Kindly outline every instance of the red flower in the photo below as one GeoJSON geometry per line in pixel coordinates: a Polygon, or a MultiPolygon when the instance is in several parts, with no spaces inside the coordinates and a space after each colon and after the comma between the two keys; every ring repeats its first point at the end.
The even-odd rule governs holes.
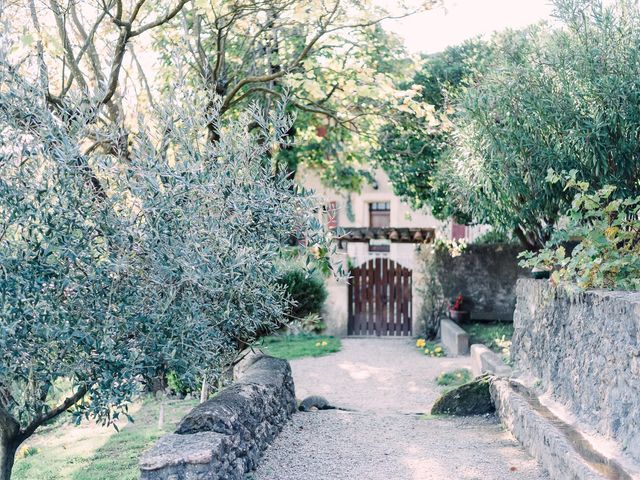
{"type": "Polygon", "coordinates": [[[452,310],[458,311],[460,310],[462,305],[463,299],[462,295],[460,293],[456,299],[452,307],[452,310]]]}

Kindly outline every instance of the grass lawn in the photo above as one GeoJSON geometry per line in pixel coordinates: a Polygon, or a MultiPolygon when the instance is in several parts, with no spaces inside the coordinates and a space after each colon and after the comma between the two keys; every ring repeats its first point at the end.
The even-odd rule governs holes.
{"type": "Polygon", "coordinates": [[[480,343],[485,345],[492,350],[497,353],[508,356],[512,337],[514,330],[513,323],[509,322],[477,322],[479,323],[466,324],[462,327],[469,333],[469,340],[470,344],[480,343]]]}
{"type": "Polygon", "coordinates": [[[151,398],[133,406],[131,412],[135,422],[121,424],[119,433],[112,427],[104,427],[88,421],[76,426],[66,422],[61,422],[54,426],[46,428],[28,440],[23,446],[34,452],[27,456],[16,460],[12,480],[135,480],[139,479],[138,460],[142,452],[148,448],[161,436],[172,431],[182,417],[197,404],[197,400],[165,400],[165,420],[162,430],[158,426],[159,403],[151,398]]]}
{"type": "Polygon", "coordinates": [[[453,388],[467,383],[472,380],[472,375],[470,371],[466,368],[463,368],[454,370],[440,373],[436,379],[436,383],[440,386],[448,387],[453,388]]]}
{"type": "Polygon", "coordinates": [[[341,342],[339,338],[327,336],[313,335],[284,335],[280,336],[271,336],[263,338],[258,348],[272,356],[289,360],[306,357],[316,357],[340,351],[341,347],[341,342]]]}

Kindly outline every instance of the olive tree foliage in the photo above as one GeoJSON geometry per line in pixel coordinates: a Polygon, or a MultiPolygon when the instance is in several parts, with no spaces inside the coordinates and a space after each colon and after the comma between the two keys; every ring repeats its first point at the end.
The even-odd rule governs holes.
{"type": "MultiPolygon", "coordinates": [[[[0,479],[9,479],[16,448],[42,424],[70,409],[77,420],[92,417],[108,425],[127,412],[127,405],[145,386],[146,380],[173,371],[187,386],[220,375],[259,334],[280,326],[289,299],[278,283],[277,260],[284,245],[296,234],[321,257],[329,252],[321,226],[314,214],[314,198],[296,188],[285,175],[274,175],[267,158],[272,149],[283,144],[292,120],[284,115],[282,105],[267,114],[252,106],[233,121],[220,122],[216,108],[207,110],[203,104],[211,101],[205,94],[178,85],[162,106],[129,136],[127,163],[117,151],[94,150],[83,154],[82,147],[96,130],[94,105],[70,111],[52,108],[40,83],[25,79],[2,51],[0,61],[0,332],[0,479]],[[213,122],[221,136],[215,144],[207,141],[207,129],[213,122]]],[[[119,130],[105,127],[98,132],[107,142],[119,136],[119,130]]]]}
{"type": "Polygon", "coordinates": [[[123,402],[135,389],[135,376],[140,373],[141,363],[136,346],[136,324],[121,320],[133,291],[118,281],[116,268],[118,253],[110,248],[111,239],[119,227],[107,206],[95,201],[96,196],[83,168],[76,162],[78,145],[72,139],[83,132],[80,118],[65,125],[50,114],[36,90],[24,81],[3,61],[0,65],[0,262],[0,422],[0,478],[8,480],[16,448],[42,424],[76,404],[78,416],[88,412],[107,421],[124,408],[123,402]],[[64,377],[71,380],[73,387],[69,392],[55,392],[56,380],[64,377]],[[52,404],[51,398],[63,398],[52,404]]]}
{"type": "Polygon", "coordinates": [[[44,93],[49,108],[73,114],[89,105],[96,106],[90,123],[117,126],[117,134],[106,140],[89,129],[86,133],[90,141],[83,145],[83,151],[102,150],[117,153],[126,159],[130,119],[136,120],[134,111],[149,105],[143,92],[151,92],[153,85],[146,80],[142,57],[137,51],[150,43],[149,36],[156,29],[167,28],[189,0],[137,0],[133,1],[113,0],[1,0],[0,5],[0,17],[3,33],[18,40],[12,44],[12,55],[20,57],[19,68],[21,73],[29,76],[37,72],[37,80],[44,93]]]}
{"type": "Polygon", "coordinates": [[[496,67],[474,88],[467,89],[458,106],[461,113],[455,125],[454,148],[440,172],[440,178],[447,182],[457,204],[475,220],[515,233],[522,243],[532,249],[540,248],[549,238],[559,219],[571,204],[572,194],[557,183],[546,182],[548,171],[564,172],[577,171],[577,181],[586,182],[595,190],[611,185],[616,186],[613,195],[620,198],[639,194],[637,180],[640,173],[640,148],[638,98],[640,87],[640,11],[636,2],[625,0],[606,2],[599,0],[555,0],[556,13],[562,27],[553,30],[534,28],[527,31],[527,48],[517,56],[504,55],[496,67]]]}

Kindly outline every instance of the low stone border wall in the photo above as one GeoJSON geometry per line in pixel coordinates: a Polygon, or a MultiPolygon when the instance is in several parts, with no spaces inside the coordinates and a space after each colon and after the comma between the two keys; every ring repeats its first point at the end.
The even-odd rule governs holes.
{"type": "Polygon", "coordinates": [[[553,480],[609,480],[613,479],[630,480],[640,478],[640,471],[628,463],[623,466],[616,460],[603,455],[592,449],[590,444],[577,430],[561,421],[539,403],[534,395],[528,395],[526,391],[519,392],[518,384],[505,379],[493,378],[490,384],[491,397],[501,421],[527,451],[541,463],[553,480]]]}
{"type": "Polygon", "coordinates": [[[518,278],[527,276],[528,272],[518,266],[518,255],[522,249],[520,245],[496,244],[492,245],[469,245],[460,256],[452,257],[446,249],[437,249],[434,265],[436,277],[442,287],[445,298],[455,299],[460,293],[464,297],[463,309],[471,309],[471,319],[512,321],[516,301],[516,282],[518,278]]]}
{"type": "Polygon", "coordinates": [[[258,356],[251,359],[252,364],[244,366],[242,375],[234,384],[222,391],[212,399],[194,408],[179,424],[175,433],[164,436],[148,451],[140,459],[141,480],[242,480],[246,473],[254,469],[263,451],[273,440],[296,409],[295,392],[290,366],[287,361],[265,356],[258,356]]]}
{"type": "Polygon", "coordinates": [[[529,376],[555,400],[564,405],[577,419],[603,435],[613,439],[636,461],[640,460],[640,293],[605,291],[575,292],[565,287],[555,287],[545,280],[520,279],[517,286],[517,305],[514,317],[515,330],[511,350],[512,359],[522,376],[529,376]]]}

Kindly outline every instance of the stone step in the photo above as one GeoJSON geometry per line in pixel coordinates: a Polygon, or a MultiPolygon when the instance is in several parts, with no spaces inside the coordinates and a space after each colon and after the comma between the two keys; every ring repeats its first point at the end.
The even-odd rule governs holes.
{"type": "Polygon", "coordinates": [[[537,459],[548,472],[553,480],[640,480],[640,467],[627,458],[611,458],[596,450],[585,436],[576,428],[564,422],[541,403],[533,392],[515,381],[501,378],[494,378],[491,383],[491,394],[498,415],[505,426],[532,456],[537,459]]]}

